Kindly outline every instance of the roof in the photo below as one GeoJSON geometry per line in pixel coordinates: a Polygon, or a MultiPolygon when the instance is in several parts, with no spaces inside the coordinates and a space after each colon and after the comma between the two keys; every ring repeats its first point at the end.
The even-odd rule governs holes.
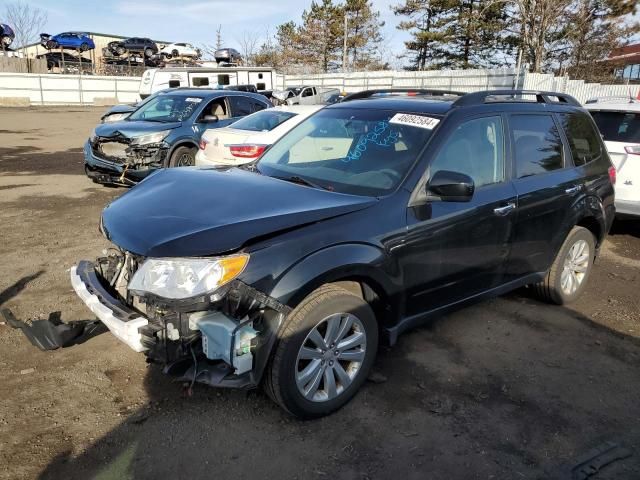
{"type": "Polygon", "coordinates": [[[618,97],[605,97],[588,101],[585,105],[585,109],[592,111],[612,111],[635,112],[640,112],[640,100],[630,98],[618,97]]]}
{"type": "Polygon", "coordinates": [[[162,90],[163,95],[186,96],[190,96],[210,98],[214,98],[220,96],[227,96],[234,95],[247,96],[258,99],[262,101],[268,101],[264,95],[256,93],[232,90],[205,88],[178,88],[162,90]]]}
{"type": "Polygon", "coordinates": [[[640,62],[640,44],[633,44],[622,47],[613,50],[609,56],[605,61],[612,62],[623,62],[629,64],[635,62],[640,62]]]}
{"type": "Polygon", "coordinates": [[[324,107],[326,105],[282,105],[274,107],[269,110],[277,110],[291,112],[295,113],[300,114],[312,113],[324,107]]]}
{"type": "Polygon", "coordinates": [[[412,112],[427,113],[443,115],[447,113],[452,107],[453,103],[456,99],[443,97],[439,99],[429,96],[428,97],[419,95],[413,96],[387,95],[389,96],[375,96],[364,99],[352,100],[347,102],[334,104],[326,108],[348,108],[371,109],[377,109],[412,112]]]}

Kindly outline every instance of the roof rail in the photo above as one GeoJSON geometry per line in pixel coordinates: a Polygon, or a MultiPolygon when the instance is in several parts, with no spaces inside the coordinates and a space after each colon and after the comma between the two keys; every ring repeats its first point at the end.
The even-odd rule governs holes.
{"type": "Polygon", "coordinates": [[[488,103],[513,102],[525,102],[555,104],[559,103],[577,106],[582,106],[573,96],[564,93],[530,90],[488,90],[470,93],[463,96],[454,102],[453,107],[478,105],[488,103]],[[535,96],[535,101],[522,98],[524,95],[535,96]],[[558,100],[553,100],[554,96],[558,100]]]}
{"type": "Polygon", "coordinates": [[[425,95],[430,96],[458,96],[462,97],[465,93],[456,91],[432,89],[418,88],[389,88],[387,89],[375,89],[365,90],[348,95],[342,99],[342,102],[359,99],[369,98],[375,95],[392,95],[398,93],[403,93],[409,96],[425,95]]]}

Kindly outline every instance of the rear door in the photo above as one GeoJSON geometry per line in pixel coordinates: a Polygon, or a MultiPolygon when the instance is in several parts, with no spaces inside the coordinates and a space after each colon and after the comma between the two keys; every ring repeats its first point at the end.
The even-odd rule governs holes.
{"type": "Polygon", "coordinates": [[[518,205],[514,231],[514,238],[506,274],[507,280],[514,280],[528,274],[547,271],[570,228],[568,221],[572,216],[571,210],[583,193],[584,181],[579,172],[573,168],[568,147],[564,142],[555,116],[551,113],[520,113],[509,115],[509,127],[511,139],[514,177],[514,184],[518,197],[518,205]]]}
{"type": "Polygon", "coordinates": [[[430,201],[410,207],[407,213],[408,231],[405,243],[399,254],[407,293],[407,315],[415,315],[425,311],[452,304],[498,286],[504,282],[504,269],[508,258],[516,205],[516,193],[510,178],[507,150],[508,140],[505,135],[504,118],[498,114],[464,120],[451,132],[438,149],[430,163],[428,177],[442,170],[466,174],[474,180],[475,192],[469,202],[430,201]]]}
{"type": "Polygon", "coordinates": [[[604,139],[610,157],[617,171],[617,179],[615,187],[616,201],[620,211],[624,214],[625,202],[640,202],[640,112],[610,111],[591,111],[592,115],[604,139]]]}

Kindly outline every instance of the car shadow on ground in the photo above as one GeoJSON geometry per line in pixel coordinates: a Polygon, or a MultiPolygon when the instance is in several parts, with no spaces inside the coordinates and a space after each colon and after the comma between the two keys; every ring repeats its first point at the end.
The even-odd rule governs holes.
{"type": "Polygon", "coordinates": [[[47,466],[38,478],[294,478],[405,478],[456,479],[481,478],[535,478],[556,479],[587,478],[576,476],[579,468],[591,468],[589,479],[628,479],[640,477],[640,427],[638,417],[640,346],[637,340],[615,332],[570,309],[542,304],[518,292],[474,305],[403,335],[395,347],[380,347],[375,368],[377,380],[366,384],[358,395],[343,409],[324,419],[302,422],[287,416],[262,393],[219,390],[197,386],[193,398],[180,397],[181,388],[151,366],[144,380],[149,402],[141,408],[130,412],[122,423],[80,453],[60,452],[47,466]],[[588,460],[608,448],[615,445],[609,463],[588,460]]]}
{"type": "Polygon", "coordinates": [[[640,239],[640,219],[625,218],[621,219],[616,218],[609,233],[613,237],[619,236],[630,235],[640,239]]]}

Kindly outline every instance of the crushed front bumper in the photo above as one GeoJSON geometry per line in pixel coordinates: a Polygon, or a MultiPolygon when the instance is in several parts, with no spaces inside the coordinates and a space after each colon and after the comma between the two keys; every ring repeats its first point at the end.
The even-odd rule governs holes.
{"type": "Polygon", "coordinates": [[[164,372],[182,381],[194,381],[216,387],[243,388],[252,388],[258,385],[267,363],[281,324],[290,309],[268,296],[239,281],[229,284],[224,296],[212,303],[197,304],[185,310],[165,304],[156,304],[150,299],[145,299],[146,315],[128,305],[105,287],[106,281],[98,272],[93,262],[82,261],[75,267],[71,268],[70,275],[73,288],[86,305],[108,328],[119,339],[137,352],[144,352],[150,362],[164,364],[164,372]]]}
{"type": "Polygon", "coordinates": [[[139,182],[164,164],[164,161],[167,154],[168,148],[164,147],[155,149],[147,162],[143,163],[136,162],[133,158],[131,162],[118,162],[99,157],[95,154],[89,141],[86,141],[83,149],[86,175],[95,182],[106,185],[132,186],[139,182]]]}
{"type": "Polygon", "coordinates": [[[90,262],[82,261],[75,267],[71,267],[70,274],[72,287],[85,304],[107,327],[115,336],[137,352],[141,352],[149,348],[143,344],[143,337],[139,329],[148,325],[148,320],[113,297],[102,285],[98,279],[94,267],[90,262]]]}

